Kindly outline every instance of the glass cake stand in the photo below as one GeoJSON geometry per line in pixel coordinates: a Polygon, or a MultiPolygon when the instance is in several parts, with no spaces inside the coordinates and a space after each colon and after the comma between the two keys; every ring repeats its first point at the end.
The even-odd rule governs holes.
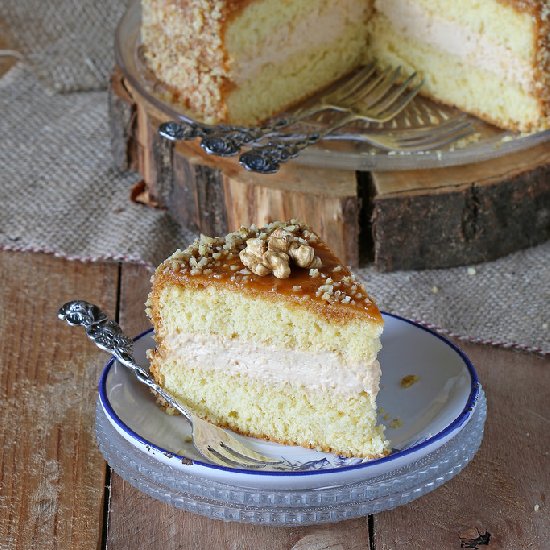
{"type": "MultiPolygon", "coordinates": [[[[482,121],[473,116],[467,116],[457,109],[439,104],[422,97],[417,96],[397,118],[385,124],[373,124],[343,129],[335,139],[327,139],[303,151],[293,162],[312,166],[350,170],[375,170],[380,171],[434,168],[467,164],[496,158],[527,149],[544,142],[550,141],[550,131],[524,134],[501,130],[482,121]],[[385,133],[414,128],[427,128],[458,117],[465,118],[471,122],[474,132],[470,137],[437,150],[401,153],[378,149],[360,140],[360,131],[368,128],[369,132],[385,133]]],[[[181,105],[174,104],[163,99],[162,86],[148,70],[143,62],[140,35],[141,8],[139,2],[134,0],[119,23],[115,38],[115,49],[116,61],[124,76],[135,90],[164,115],[166,120],[184,120],[188,122],[200,121],[200,116],[185,110],[181,105]]],[[[326,119],[321,119],[308,129],[317,131],[330,122],[326,119]]]]}
{"type": "MultiPolygon", "coordinates": [[[[182,417],[166,415],[157,405],[154,397],[128,370],[113,360],[107,362],[100,380],[96,417],[96,437],[100,450],[112,468],[132,485],[153,497],[177,507],[218,519],[278,525],[289,525],[333,522],[374,513],[407,503],[433,490],[460,472],[473,457],[481,443],[486,415],[485,397],[472,364],[456,346],[432,331],[394,315],[384,314],[385,329],[381,339],[383,347],[379,357],[383,369],[379,396],[380,416],[393,447],[390,455],[376,459],[345,458],[295,446],[282,445],[237,435],[258,451],[284,460],[284,467],[272,466],[259,471],[218,466],[206,462],[193,448],[189,425],[182,417]],[[415,374],[416,382],[411,386],[403,385],[404,377],[415,374]]],[[[146,369],[147,365],[146,351],[156,344],[149,330],[136,339],[134,349],[137,361],[146,369]]]]}

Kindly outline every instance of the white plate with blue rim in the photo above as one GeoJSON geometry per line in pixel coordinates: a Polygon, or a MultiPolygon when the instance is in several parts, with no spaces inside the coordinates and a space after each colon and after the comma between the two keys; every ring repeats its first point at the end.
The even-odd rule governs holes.
{"type": "MultiPolygon", "coordinates": [[[[112,358],[104,368],[99,384],[99,400],[105,416],[120,435],[133,446],[164,464],[191,475],[240,487],[255,487],[259,489],[315,489],[354,483],[387,474],[416,462],[448,442],[462,430],[470,420],[482,392],[475,369],[465,354],[451,342],[424,327],[394,315],[383,313],[385,325],[379,357],[382,369],[381,389],[377,401],[380,410],[379,419],[386,427],[386,437],[391,441],[392,453],[382,458],[371,460],[345,458],[295,446],[282,445],[237,435],[260,453],[285,459],[285,469],[245,470],[209,464],[195,450],[192,443],[190,426],[183,417],[166,415],[158,406],[154,395],[134,377],[133,373],[112,358]]],[[[137,361],[147,367],[146,351],[155,346],[152,329],[136,337],[134,350],[137,361]]]]}

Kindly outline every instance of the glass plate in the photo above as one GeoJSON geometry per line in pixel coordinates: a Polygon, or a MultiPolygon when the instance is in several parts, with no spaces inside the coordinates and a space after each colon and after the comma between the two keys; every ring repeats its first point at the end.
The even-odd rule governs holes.
{"type": "MultiPolygon", "coordinates": [[[[358,141],[340,141],[326,140],[305,150],[293,162],[314,166],[351,170],[402,170],[453,166],[483,161],[526,149],[550,140],[550,131],[527,134],[521,134],[501,130],[472,116],[467,116],[475,128],[474,136],[438,150],[409,153],[399,153],[384,151],[358,141]]],[[[115,40],[115,51],[117,64],[134,89],[164,114],[167,120],[182,119],[196,122],[200,117],[162,99],[160,84],[146,68],[141,58],[140,37],[140,2],[133,1],[118,25],[115,40]]],[[[414,127],[425,128],[444,120],[466,116],[457,109],[445,106],[418,96],[395,120],[385,124],[368,125],[369,131],[384,133],[414,127]]],[[[357,137],[358,128],[346,128],[345,133],[357,137]]],[[[318,129],[329,122],[321,120],[314,128],[318,129]]]]}
{"type": "MultiPolygon", "coordinates": [[[[174,470],[211,480],[246,487],[287,489],[311,489],[356,482],[383,475],[421,460],[442,446],[463,429],[471,418],[480,394],[480,388],[476,373],[466,356],[451,343],[427,329],[393,315],[384,314],[385,327],[382,339],[383,348],[379,356],[382,367],[381,388],[377,404],[382,408],[380,421],[387,425],[386,433],[394,449],[390,456],[374,460],[348,459],[296,446],[281,445],[238,435],[260,453],[279,458],[283,457],[292,470],[265,469],[260,471],[217,466],[206,462],[196,452],[191,442],[189,424],[183,417],[166,415],[156,404],[154,397],[147,388],[136,380],[131,371],[112,360],[106,365],[99,383],[99,400],[105,415],[117,433],[131,445],[174,470]],[[402,388],[401,379],[410,374],[418,376],[418,381],[408,388],[402,388]]],[[[138,362],[147,368],[146,350],[155,345],[150,331],[137,338],[134,351],[138,362]]]]}
{"type": "Polygon", "coordinates": [[[408,503],[434,490],[458,474],[473,458],[481,444],[486,413],[486,401],[482,389],[471,418],[461,430],[445,444],[421,459],[383,475],[349,484],[310,489],[258,488],[248,488],[234,485],[230,479],[219,482],[173,468],[145,450],[133,445],[118,432],[108,418],[99,400],[96,409],[96,437],[100,450],[111,467],[132,486],[156,499],[178,508],[221,520],[281,526],[304,525],[336,522],[388,510],[408,503]]]}

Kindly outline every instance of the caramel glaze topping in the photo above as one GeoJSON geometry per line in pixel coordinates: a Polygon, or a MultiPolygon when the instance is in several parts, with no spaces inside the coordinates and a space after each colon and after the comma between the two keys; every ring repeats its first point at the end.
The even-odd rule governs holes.
{"type": "Polygon", "coordinates": [[[359,317],[368,318],[371,322],[382,323],[382,318],[378,308],[348,268],[344,267],[328,247],[304,224],[292,220],[288,222],[274,222],[264,227],[242,227],[237,231],[224,237],[213,238],[203,236],[183,251],[178,250],[159,267],[155,276],[155,287],[167,280],[176,284],[200,288],[213,285],[267,298],[271,295],[275,299],[284,298],[298,307],[306,307],[323,316],[342,321],[359,317]],[[267,241],[272,233],[281,228],[290,232],[299,242],[312,247],[315,255],[322,263],[321,267],[309,268],[300,267],[290,259],[290,274],[285,278],[277,278],[271,272],[263,276],[254,274],[242,263],[239,253],[247,248],[248,239],[262,239],[267,241]]]}

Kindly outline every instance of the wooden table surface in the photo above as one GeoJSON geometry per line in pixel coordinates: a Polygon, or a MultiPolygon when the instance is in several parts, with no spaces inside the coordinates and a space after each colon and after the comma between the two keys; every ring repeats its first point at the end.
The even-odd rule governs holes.
{"type": "Polygon", "coordinates": [[[86,339],[81,329],[71,328],[56,318],[57,308],[67,300],[79,298],[99,304],[132,335],[148,327],[143,305],[148,291],[150,273],[141,267],[114,263],[88,264],[68,261],[41,254],[0,252],[0,325],[2,340],[0,351],[0,548],[5,549],[208,549],[264,550],[431,549],[486,548],[481,544],[467,544],[481,533],[490,533],[489,549],[550,549],[550,415],[550,366],[548,360],[531,354],[485,346],[459,343],[477,368],[488,398],[488,417],[483,445],[473,461],[462,473],[437,490],[404,507],[373,516],[335,524],[297,528],[264,527],[215,521],[168,507],[139,492],[109,469],[95,445],[93,421],[97,379],[107,356],[86,339]]]}

